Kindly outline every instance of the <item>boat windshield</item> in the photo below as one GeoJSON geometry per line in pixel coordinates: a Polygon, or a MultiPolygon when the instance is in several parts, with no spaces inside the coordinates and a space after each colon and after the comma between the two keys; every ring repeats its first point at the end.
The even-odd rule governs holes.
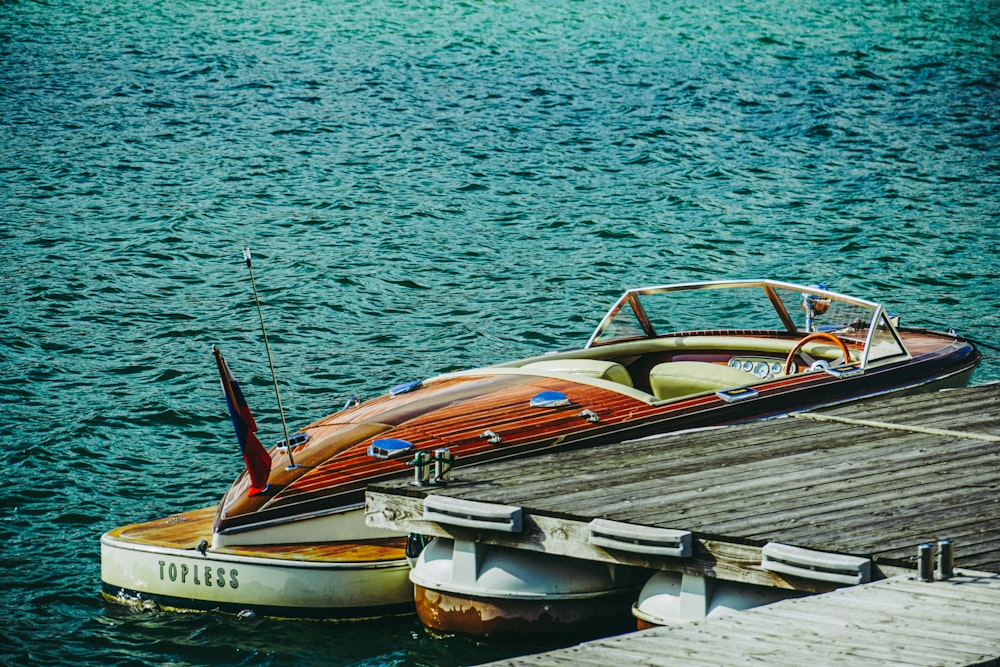
{"type": "Polygon", "coordinates": [[[627,291],[605,316],[588,343],[588,347],[623,341],[683,334],[715,334],[748,335],[771,333],[800,336],[816,332],[829,332],[866,347],[865,360],[906,354],[895,328],[879,304],[812,287],[774,281],[720,281],[708,283],[691,283],[642,288],[627,291]]]}

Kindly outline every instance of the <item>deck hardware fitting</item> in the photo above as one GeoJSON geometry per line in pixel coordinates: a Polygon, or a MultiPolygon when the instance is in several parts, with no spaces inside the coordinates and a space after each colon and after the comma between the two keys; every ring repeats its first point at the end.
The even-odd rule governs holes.
{"type": "Polygon", "coordinates": [[[502,441],[502,436],[493,431],[488,429],[482,433],[480,437],[486,440],[491,444],[500,444],[502,441]]]}
{"type": "Polygon", "coordinates": [[[280,450],[286,450],[288,447],[288,443],[290,443],[292,447],[298,447],[307,443],[311,440],[311,435],[305,432],[301,432],[290,436],[289,440],[281,439],[277,441],[275,446],[280,450]]]}
{"type": "Polygon", "coordinates": [[[368,455],[374,458],[381,459],[395,458],[404,454],[413,448],[413,443],[405,440],[392,438],[374,440],[367,450],[368,455]]]}
{"type": "Polygon", "coordinates": [[[394,397],[403,394],[411,392],[422,387],[422,380],[416,380],[397,384],[389,390],[389,394],[394,397]]]}
{"type": "Polygon", "coordinates": [[[824,369],[826,373],[839,379],[846,379],[856,377],[863,374],[864,370],[859,363],[854,363],[833,368],[831,367],[824,369]]]}
{"type": "Polygon", "coordinates": [[[951,578],[954,574],[954,541],[950,539],[943,539],[938,541],[938,559],[937,576],[939,580],[946,580],[951,578]]]}
{"type": "Polygon", "coordinates": [[[544,408],[552,408],[569,406],[572,402],[564,393],[556,391],[543,391],[532,397],[529,404],[531,407],[544,408]]]}
{"type": "Polygon", "coordinates": [[[923,543],[918,546],[917,565],[918,563],[918,576],[919,580],[929,582],[934,580],[934,576],[933,567],[935,551],[935,545],[931,543],[923,543]]]}
{"type": "Polygon", "coordinates": [[[427,486],[430,482],[430,471],[432,464],[431,454],[426,451],[416,451],[413,459],[408,465],[414,466],[414,484],[418,486],[427,486]]]}
{"type": "Polygon", "coordinates": [[[732,403],[755,398],[760,394],[757,390],[747,387],[737,387],[733,388],[717,391],[715,396],[727,403],[732,403]]]}
{"type": "Polygon", "coordinates": [[[433,484],[447,484],[450,471],[454,464],[455,456],[448,448],[436,448],[433,453],[434,469],[434,473],[433,484]]]}

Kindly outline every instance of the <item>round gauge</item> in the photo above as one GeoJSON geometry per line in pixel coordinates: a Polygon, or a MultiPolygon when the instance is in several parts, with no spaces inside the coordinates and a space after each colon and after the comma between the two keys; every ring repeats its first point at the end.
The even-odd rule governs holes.
{"type": "Polygon", "coordinates": [[[768,364],[765,362],[758,362],[755,366],[753,371],[756,376],[760,378],[765,378],[769,375],[770,371],[768,364]]]}
{"type": "Polygon", "coordinates": [[[741,366],[741,362],[738,358],[734,358],[729,361],[728,366],[732,368],[739,369],[741,366]]]}
{"type": "Polygon", "coordinates": [[[754,363],[749,360],[745,360],[742,364],[742,370],[749,373],[753,371],[753,364],[754,363]]]}
{"type": "Polygon", "coordinates": [[[781,363],[777,362],[773,362],[771,365],[771,372],[776,375],[780,375],[783,371],[783,367],[781,363]]]}

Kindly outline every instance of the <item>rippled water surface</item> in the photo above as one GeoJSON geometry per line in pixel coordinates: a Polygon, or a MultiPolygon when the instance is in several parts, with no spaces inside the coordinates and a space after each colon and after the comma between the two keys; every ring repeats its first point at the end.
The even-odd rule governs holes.
{"type": "Polygon", "coordinates": [[[0,663],[35,665],[451,665],[476,663],[528,649],[429,636],[412,617],[371,624],[282,623],[209,614],[177,615],[131,611],[100,599],[98,537],[106,529],[216,502],[242,465],[215,374],[210,345],[221,345],[253,405],[266,440],[281,433],[241,247],[250,245],[289,422],[294,426],[407,379],[583,342],[614,296],[630,285],[728,277],[768,277],[812,283],[886,302],[908,324],[957,329],[986,344],[976,383],[1000,380],[1000,260],[1000,6],[993,0],[648,2],[425,1],[0,0],[0,440],[4,482],[0,497],[0,604],[4,618],[0,663]]]}

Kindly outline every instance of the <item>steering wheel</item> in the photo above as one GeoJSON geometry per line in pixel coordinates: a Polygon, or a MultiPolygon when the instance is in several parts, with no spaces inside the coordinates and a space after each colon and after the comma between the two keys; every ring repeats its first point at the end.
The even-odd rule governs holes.
{"type": "Polygon", "coordinates": [[[789,375],[794,365],[794,359],[796,355],[807,343],[818,340],[823,340],[833,343],[839,347],[844,356],[845,364],[851,360],[850,353],[844,341],[832,333],[822,332],[815,332],[807,335],[798,341],[787,356],[784,368],[784,374],[789,375]]]}

